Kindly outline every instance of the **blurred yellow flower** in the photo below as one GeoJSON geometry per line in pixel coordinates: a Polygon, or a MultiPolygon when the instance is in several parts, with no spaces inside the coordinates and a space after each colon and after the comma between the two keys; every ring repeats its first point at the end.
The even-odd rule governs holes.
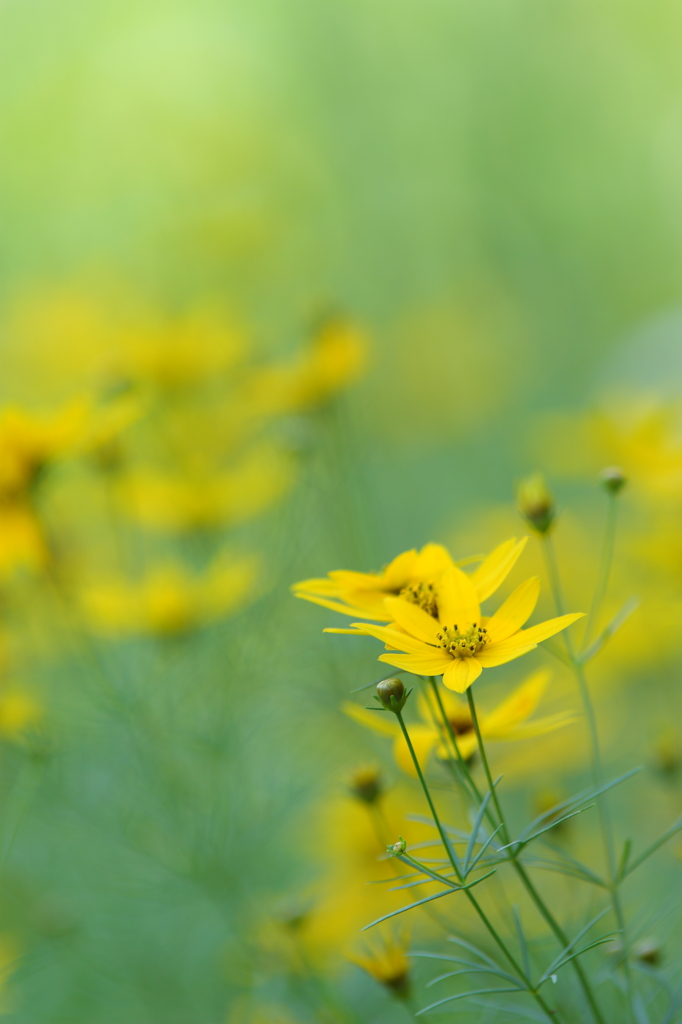
{"type": "Polygon", "coordinates": [[[491,617],[481,616],[479,591],[474,580],[457,566],[452,566],[444,572],[435,585],[436,600],[434,610],[437,617],[403,597],[389,597],[383,602],[393,621],[386,627],[363,622],[353,623],[350,630],[327,629],[326,632],[342,632],[373,636],[382,641],[391,652],[380,656],[379,660],[415,674],[442,676],[447,688],[463,693],[478,677],[484,668],[502,665],[531,651],[541,642],[570,625],[585,613],[575,613],[557,617],[523,630],[523,626],[533,611],[539,595],[540,578],[534,577],[522,583],[491,617]]]}
{"type": "MultiPolygon", "coordinates": [[[[519,740],[546,734],[570,723],[575,717],[571,712],[561,712],[528,722],[543,696],[551,675],[547,670],[539,670],[517,687],[508,698],[489,712],[479,710],[479,723],[483,739],[490,741],[519,740]]],[[[422,722],[408,726],[410,737],[421,764],[425,764],[434,750],[437,757],[444,760],[452,756],[449,740],[440,725],[435,723],[426,697],[421,693],[418,698],[418,710],[422,722]]],[[[394,717],[374,712],[354,703],[346,702],[342,709],[354,720],[378,733],[393,738],[395,760],[399,767],[408,774],[416,776],[413,762],[399,726],[394,717]]],[[[444,690],[441,696],[450,727],[455,735],[462,758],[469,759],[477,749],[477,741],[468,705],[444,690]]]]}
{"type": "Polygon", "coordinates": [[[219,619],[247,603],[253,597],[257,566],[254,558],[232,556],[229,552],[222,552],[201,575],[192,573],[179,563],[169,561],[154,568],[138,582],[115,582],[90,588],[81,596],[84,610],[93,628],[107,634],[148,634],[166,636],[183,634],[219,619]]]}
{"type": "Polygon", "coordinates": [[[83,438],[90,406],[86,400],[78,400],[69,403],[50,416],[39,416],[14,407],[5,408],[0,415],[0,503],[16,502],[25,499],[43,471],[52,463],[72,452],[83,438]]]}
{"type": "Polygon", "coordinates": [[[132,471],[120,479],[118,492],[123,506],[130,516],[149,527],[173,531],[218,527],[245,521],[261,513],[282,496],[293,482],[295,470],[293,461],[285,451],[267,441],[246,452],[231,468],[210,473],[167,474],[151,468],[132,471]]]}
{"type": "Polygon", "coordinates": [[[406,935],[384,932],[367,944],[363,952],[349,954],[347,958],[400,998],[404,998],[409,992],[409,981],[410,965],[407,954],[408,943],[406,935]]]}
{"type": "Polygon", "coordinates": [[[251,408],[262,415],[276,415],[310,408],[323,403],[358,377],[364,368],[367,345],[366,337],[355,325],[341,317],[327,319],[314,336],[308,349],[288,364],[265,367],[256,372],[246,391],[247,401],[251,408]]]}
{"type": "Polygon", "coordinates": [[[38,724],[43,716],[43,710],[40,704],[30,695],[25,691],[16,687],[8,687],[0,691],[0,735],[10,739],[19,738],[28,729],[38,724]]]}

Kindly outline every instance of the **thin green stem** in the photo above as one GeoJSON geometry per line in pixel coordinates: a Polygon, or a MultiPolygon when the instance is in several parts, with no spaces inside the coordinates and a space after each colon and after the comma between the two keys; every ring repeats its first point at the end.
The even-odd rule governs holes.
{"type": "Polygon", "coordinates": [[[597,581],[584,634],[583,650],[589,645],[598,624],[600,614],[607,591],[612,565],[616,531],[618,501],[616,493],[609,490],[607,494],[607,510],[605,531],[599,570],[597,581]]]}
{"type": "MultiPolygon", "coordinates": [[[[622,961],[631,1020],[635,1018],[633,985],[629,961],[629,948],[622,905],[618,888],[619,884],[612,824],[607,796],[602,792],[596,799],[610,879],[609,888],[614,915],[622,938],[623,952],[622,961]]],[[[562,634],[566,648],[579,689],[590,737],[593,785],[601,787],[603,779],[603,772],[597,720],[583,665],[576,655],[568,630],[564,630],[562,634]]],[[[564,614],[565,603],[557,559],[551,536],[548,532],[542,537],[547,570],[558,615],[564,614]]],[[[615,534],[605,540],[603,565],[598,586],[607,586],[615,534]]],[[[607,520],[607,533],[615,531],[615,513],[607,520]]]]}
{"type": "MultiPolygon", "coordinates": [[[[553,1022],[556,1018],[556,1011],[551,1010],[518,963],[472,893],[467,888],[463,891],[489,933],[517,974],[527,991],[531,994],[548,1018],[553,1022]]],[[[420,766],[401,713],[396,714],[416,771],[435,824],[455,874],[460,882],[464,882],[460,866],[454,856],[450,841],[441,823],[420,766]]]]}
{"type": "Polygon", "coordinates": [[[438,705],[446,735],[449,738],[456,756],[459,767],[463,777],[470,787],[473,794],[480,802],[482,798],[477,786],[469,770],[469,768],[461,752],[455,732],[445,710],[435,677],[431,676],[429,679],[432,691],[438,705]]]}
{"type": "MultiPolygon", "coordinates": [[[[564,948],[570,944],[568,938],[539,894],[518,857],[518,853],[513,847],[505,851],[523,885],[541,915],[564,948]]],[[[476,735],[481,759],[491,795],[499,820],[504,843],[508,844],[510,840],[509,833],[493,781],[479,724],[472,688],[466,690],[470,712],[476,735]]],[[[597,1024],[605,1023],[588,979],[577,959],[573,958],[572,964],[597,1024]]]]}

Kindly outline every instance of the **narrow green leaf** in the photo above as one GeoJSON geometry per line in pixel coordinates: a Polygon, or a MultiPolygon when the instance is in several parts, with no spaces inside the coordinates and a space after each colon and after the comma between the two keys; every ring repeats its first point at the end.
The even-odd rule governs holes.
{"type": "Polygon", "coordinates": [[[621,877],[623,878],[630,874],[669,839],[682,829],[682,817],[680,817],[667,831],[638,857],[633,861],[621,877]]]}
{"type": "Polygon", "coordinates": [[[591,800],[607,791],[641,771],[640,766],[623,774],[615,779],[596,788],[591,788],[584,791],[555,805],[534,819],[519,836],[520,841],[530,832],[552,816],[576,806],[587,800],[591,800]]]}
{"type": "MultiPolygon", "coordinates": [[[[503,826],[499,825],[491,834],[487,839],[472,862],[467,873],[467,875],[473,870],[481,859],[490,844],[501,828],[503,826]]],[[[489,861],[485,863],[490,863],[489,861]]]]}
{"type": "Polygon", "coordinates": [[[489,790],[482,801],[474,822],[467,847],[465,853],[463,865],[463,872],[465,876],[468,872],[468,868],[481,824],[492,794],[489,790]]]}
{"type": "Polygon", "coordinates": [[[499,848],[500,852],[513,846],[523,848],[533,840],[573,817],[593,807],[595,804],[589,804],[559,818],[553,821],[544,828],[533,834],[525,838],[520,838],[511,842],[505,846],[499,848]]]}
{"type": "Polygon", "coordinates": [[[543,974],[538,984],[541,984],[550,977],[564,960],[565,957],[569,955],[574,947],[587,932],[608,912],[610,908],[605,908],[588,923],[568,944],[555,959],[543,974]]]}
{"type": "Polygon", "coordinates": [[[522,987],[517,985],[513,987],[490,989],[484,989],[468,991],[444,998],[416,1012],[415,1016],[421,1016],[431,1010],[450,1002],[472,996],[516,992],[523,992],[526,990],[522,987]]]}
{"type": "Polygon", "coordinates": [[[520,917],[518,906],[514,903],[512,910],[521,953],[524,972],[527,978],[531,978],[530,961],[529,952],[520,917]]]}
{"type": "Polygon", "coordinates": [[[625,840],[625,841],[617,872],[617,879],[621,880],[624,878],[631,850],[632,843],[630,838],[625,840]]]}
{"type": "Polygon", "coordinates": [[[456,887],[450,887],[446,890],[428,897],[395,911],[385,915],[365,926],[362,931],[366,930],[391,918],[422,905],[433,900],[440,898],[446,895],[474,887],[496,872],[492,871],[487,874],[467,885],[456,887]]]}
{"type": "MultiPolygon", "coordinates": [[[[430,987],[444,980],[457,976],[480,973],[485,974],[492,974],[498,976],[498,972],[484,965],[474,966],[476,965],[455,971],[451,971],[431,979],[426,983],[425,987],[430,987]]],[[[506,979],[511,980],[516,983],[516,979],[509,975],[505,975],[506,979]]]]}
{"type": "Polygon", "coordinates": [[[631,597],[622,607],[593,643],[580,655],[578,659],[581,664],[587,664],[601,649],[604,645],[617,631],[621,627],[639,606],[640,602],[637,598],[631,597]]]}
{"type": "MultiPolygon", "coordinates": [[[[612,940],[614,936],[621,933],[617,930],[603,936],[567,957],[559,963],[555,965],[554,969],[551,973],[555,973],[560,969],[575,958],[590,950],[606,943],[612,940]]],[[[538,987],[547,981],[551,975],[546,977],[542,977],[538,983],[538,987]]]]}

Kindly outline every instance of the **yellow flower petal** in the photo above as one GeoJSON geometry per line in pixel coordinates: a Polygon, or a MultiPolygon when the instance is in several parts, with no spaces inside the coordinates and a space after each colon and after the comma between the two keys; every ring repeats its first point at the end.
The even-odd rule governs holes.
{"type": "Polygon", "coordinates": [[[580,618],[584,617],[584,613],[572,613],[557,617],[531,627],[526,630],[521,630],[513,639],[517,636],[524,639],[525,643],[530,643],[537,644],[554,635],[558,632],[569,626],[580,618]]]}
{"type": "Polygon", "coordinates": [[[531,738],[549,733],[572,723],[578,720],[578,715],[570,711],[565,711],[524,723],[515,728],[508,736],[509,739],[517,740],[531,738]]]}
{"type": "Polygon", "coordinates": [[[434,543],[427,543],[417,555],[415,571],[415,575],[419,580],[430,581],[434,579],[446,569],[454,564],[451,556],[447,549],[442,545],[434,543]]]}
{"type": "Polygon", "coordinates": [[[451,658],[445,656],[429,658],[424,656],[410,654],[404,655],[390,653],[381,655],[378,660],[418,675],[434,676],[443,674],[452,662],[451,658]]]}
{"type": "Polygon", "coordinates": [[[535,649],[537,645],[533,643],[528,643],[523,637],[523,631],[498,644],[492,644],[478,653],[476,656],[481,665],[486,668],[502,665],[535,649]]]}
{"type": "Polygon", "coordinates": [[[532,675],[523,683],[502,703],[488,715],[484,715],[481,720],[481,729],[484,736],[494,739],[500,739],[507,736],[532,715],[543,695],[551,675],[547,669],[542,669],[532,675]]]}
{"type": "Polygon", "coordinates": [[[399,555],[385,568],[383,573],[384,589],[387,591],[398,591],[404,587],[415,574],[415,565],[418,557],[416,550],[412,549],[399,555]]]}
{"type": "Polygon", "coordinates": [[[479,601],[483,601],[498,589],[513,567],[524,548],[527,541],[527,536],[518,541],[514,537],[498,546],[483,562],[470,578],[477,592],[479,601]]]}
{"type": "Polygon", "coordinates": [[[398,624],[409,634],[425,643],[434,645],[437,641],[436,635],[439,630],[439,623],[426,612],[416,605],[399,598],[387,598],[384,603],[387,609],[398,624]]]}
{"type": "Polygon", "coordinates": [[[443,681],[446,687],[460,693],[464,693],[468,688],[478,677],[482,671],[482,666],[474,657],[469,658],[459,658],[453,659],[443,675],[443,681]]]}
{"type": "Polygon", "coordinates": [[[360,633],[371,636],[384,642],[388,649],[402,651],[412,654],[429,657],[432,655],[434,649],[421,641],[399,630],[368,623],[353,623],[360,633]]]}
{"type": "Polygon", "coordinates": [[[480,608],[476,591],[470,577],[455,565],[444,573],[437,589],[438,597],[439,619],[442,625],[451,627],[456,624],[460,629],[480,620],[480,608]]]}
{"type": "MultiPolygon", "coordinates": [[[[426,725],[408,725],[408,730],[420,767],[424,768],[434,747],[438,742],[438,734],[435,729],[426,725]]],[[[399,768],[413,777],[417,776],[413,761],[403,736],[401,734],[395,738],[394,749],[394,758],[399,768]]]]}
{"type": "MultiPolygon", "coordinates": [[[[352,606],[316,595],[299,591],[295,591],[294,596],[318,605],[333,611],[340,612],[346,615],[354,617],[368,616],[367,609],[352,606]]],[[[388,620],[389,615],[379,617],[388,620]]]]}
{"type": "Polygon", "coordinates": [[[400,727],[395,716],[390,713],[380,711],[377,703],[377,713],[352,702],[344,702],[342,706],[343,712],[360,724],[378,733],[391,737],[396,737],[401,734],[400,727]]]}
{"type": "Polygon", "coordinates": [[[533,612],[539,595],[540,581],[538,577],[533,577],[521,584],[501,606],[488,622],[487,629],[492,642],[500,642],[510,637],[522,627],[533,612]]]}

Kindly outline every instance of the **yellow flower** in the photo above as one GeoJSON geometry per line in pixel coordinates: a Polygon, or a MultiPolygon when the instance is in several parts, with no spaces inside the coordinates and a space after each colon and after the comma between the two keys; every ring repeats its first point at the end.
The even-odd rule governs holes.
{"type": "Polygon", "coordinates": [[[385,597],[384,604],[393,621],[386,627],[363,622],[353,623],[350,630],[327,629],[326,632],[347,632],[373,636],[383,641],[391,653],[381,655],[379,660],[415,674],[442,676],[447,688],[463,693],[478,677],[484,668],[502,665],[533,650],[538,644],[576,621],[583,613],[564,615],[525,629],[521,629],[533,611],[539,594],[539,577],[533,577],[519,586],[492,617],[482,616],[480,609],[480,588],[476,587],[475,576],[470,577],[457,566],[452,566],[444,572],[435,587],[437,617],[402,597],[385,597]]]}
{"type": "Polygon", "coordinates": [[[0,735],[10,739],[17,739],[29,728],[38,724],[43,716],[43,710],[39,703],[26,692],[17,688],[7,688],[0,692],[0,735]]]}
{"type": "Polygon", "coordinates": [[[410,965],[407,954],[407,941],[404,935],[385,933],[373,941],[372,945],[367,945],[363,953],[349,954],[348,959],[364,970],[372,977],[390,990],[399,997],[404,997],[408,994],[410,965]]]}
{"type": "MultiPolygon", "coordinates": [[[[398,597],[417,605],[428,613],[436,613],[435,584],[445,570],[455,565],[447,549],[438,544],[430,543],[418,552],[413,549],[398,556],[379,573],[362,573],[345,570],[331,571],[326,578],[305,580],[291,587],[295,596],[348,615],[362,615],[375,620],[390,622],[391,616],[384,603],[386,597],[398,597]]],[[[470,577],[481,601],[490,596],[501,584],[511,570],[525,545],[526,539],[511,538],[497,547],[470,577]]],[[[480,559],[465,559],[460,565],[480,559]]]]}
{"type": "MultiPolygon", "coordinates": [[[[549,733],[573,721],[574,717],[571,712],[559,713],[528,721],[540,702],[550,678],[549,671],[540,670],[529,677],[505,700],[490,712],[479,712],[479,724],[483,738],[490,741],[519,740],[549,733]]],[[[347,701],[342,708],[348,715],[365,726],[394,739],[394,757],[399,767],[411,776],[416,774],[411,757],[400,728],[394,716],[379,714],[347,701]]],[[[422,722],[410,726],[409,733],[420,763],[424,764],[435,749],[437,758],[446,759],[451,755],[447,738],[434,722],[426,698],[421,694],[418,699],[418,709],[422,722]]],[[[445,691],[441,696],[448,720],[463,758],[469,759],[477,748],[477,741],[468,707],[464,702],[445,691]]]]}
{"type": "Polygon", "coordinates": [[[295,467],[286,453],[269,443],[263,443],[247,452],[232,468],[209,473],[167,474],[153,470],[137,471],[129,474],[120,482],[119,491],[122,503],[130,515],[147,526],[174,531],[208,528],[246,521],[258,515],[282,496],[293,482],[295,467]]]}
{"type": "Polygon", "coordinates": [[[269,366],[255,372],[246,389],[246,396],[250,407],[261,415],[271,416],[306,409],[321,404],[360,375],[365,362],[366,340],[358,328],[343,318],[337,317],[326,321],[314,337],[309,348],[289,364],[269,366]]]}
{"type": "Polygon", "coordinates": [[[18,408],[6,408],[0,415],[0,502],[12,502],[22,500],[27,496],[43,470],[51,463],[73,450],[84,434],[89,406],[87,402],[80,400],[68,404],[50,417],[37,416],[18,408]]]}
{"type": "Polygon", "coordinates": [[[171,636],[185,633],[224,616],[246,603],[252,594],[256,568],[255,561],[250,558],[234,559],[225,551],[209,567],[203,576],[195,575],[179,564],[171,562],[158,566],[137,583],[119,582],[92,588],[84,593],[82,600],[87,615],[93,626],[104,633],[119,634],[150,634],[171,636]]]}

